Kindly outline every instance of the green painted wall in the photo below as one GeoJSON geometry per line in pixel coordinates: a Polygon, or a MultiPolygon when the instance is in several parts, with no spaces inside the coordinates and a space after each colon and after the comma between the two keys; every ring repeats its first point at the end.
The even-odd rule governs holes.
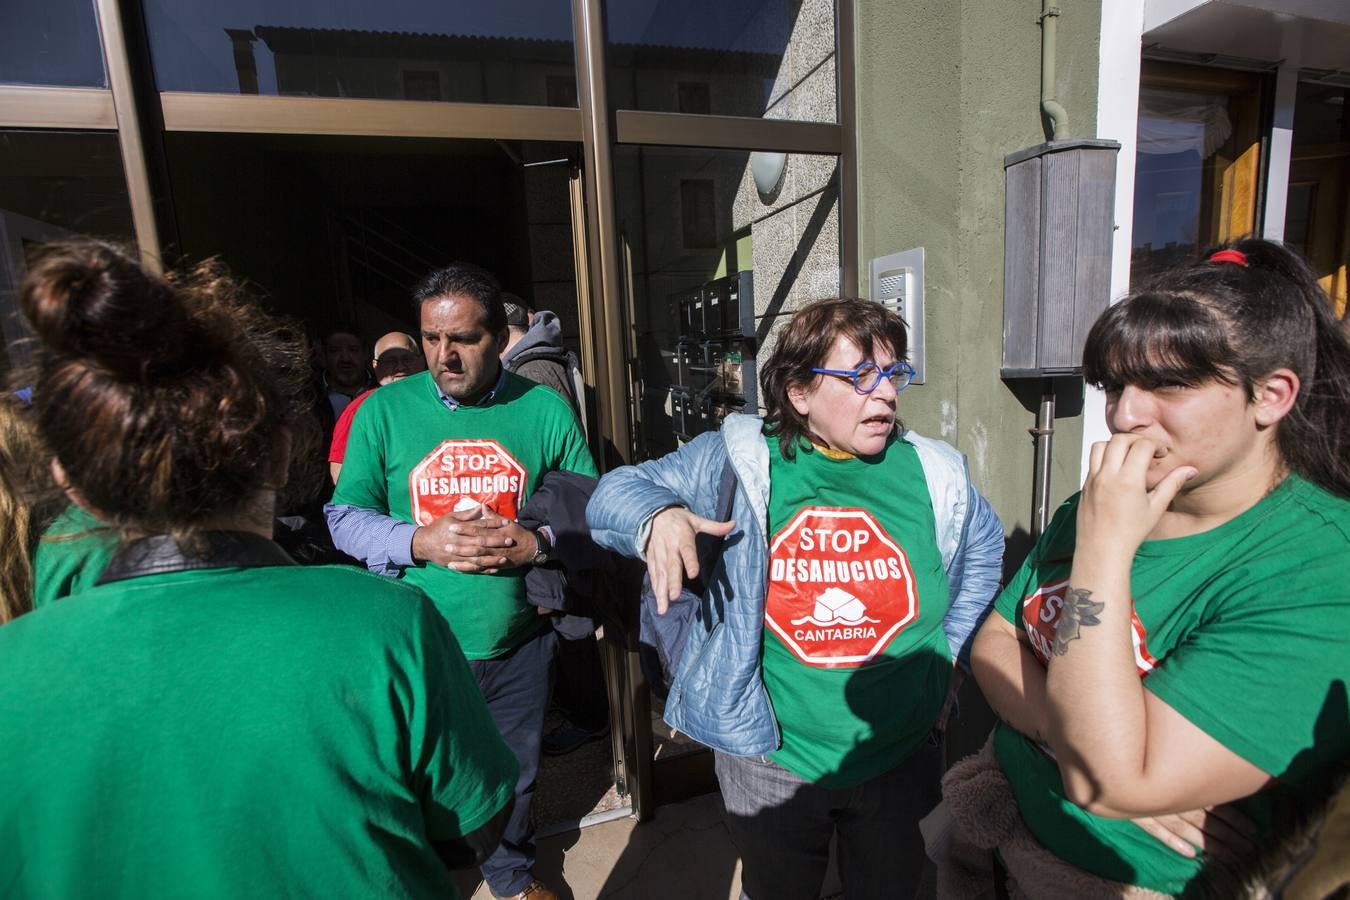
{"type": "MultiPolygon", "coordinates": [[[[1039,385],[1016,392],[999,379],[1003,306],[1004,154],[1045,141],[1039,109],[1040,57],[1039,0],[864,0],[857,4],[857,78],[859,134],[860,273],[872,257],[920,246],[925,247],[927,384],[913,387],[902,396],[901,415],[917,431],[949,440],[969,455],[976,483],[998,511],[1010,536],[1009,557],[1025,555],[1031,515],[1032,445],[1027,429],[1033,426],[1039,385]]],[[[1069,137],[1092,137],[1095,132],[1100,5],[1095,1],[1060,0],[1057,90],[1070,115],[1069,137]]],[[[1079,388],[1060,396],[1061,410],[1074,413],[1057,420],[1052,488],[1056,504],[1078,487],[1082,433],[1079,388]]]]}

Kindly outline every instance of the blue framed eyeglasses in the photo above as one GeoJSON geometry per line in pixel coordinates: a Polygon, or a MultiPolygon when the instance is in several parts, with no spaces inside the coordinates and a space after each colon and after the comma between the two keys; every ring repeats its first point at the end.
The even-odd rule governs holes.
{"type": "Polygon", "coordinates": [[[867,394],[873,392],[879,385],[883,378],[888,379],[896,392],[902,391],[909,386],[915,374],[914,368],[905,360],[899,360],[884,369],[872,361],[863,362],[851,370],[842,370],[819,368],[812,368],[811,372],[843,378],[850,381],[857,392],[867,394]]]}

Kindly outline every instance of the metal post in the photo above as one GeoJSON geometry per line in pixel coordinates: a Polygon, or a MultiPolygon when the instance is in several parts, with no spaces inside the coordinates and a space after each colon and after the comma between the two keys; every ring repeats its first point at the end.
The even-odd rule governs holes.
{"type": "Polygon", "coordinates": [[[1033,501],[1032,538],[1038,538],[1046,530],[1049,518],[1052,448],[1055,414],[1055,396],[1053,379],[1045,379],[1042,384],[1042,396],[1039,406],[1035,428],[1029,430],[1034,443],[1033,501]]]}
{"type": "Polygon", "coordinates": [[[615,213],[611,134],[606,82],[606,40],[601,0],[573,0],[579,106],[583,123],[583,145],[588,231],[595,238],[590,242],[594,319],[594,338],[597,343],[596,383],[600,397],[607,400],[599,411],[598,424],[604,452],[599,462],[602,471],[624,463],[631,455],[629,422],[626,403],[622,402],[628,389],[624,365],[623,318],[615,213]]]}
{"type": "MultiPolygon", "coordinates": [[[[575,162],[570,166],[569,187],[576,300],[580,333],[589,336],[594,334],[594,311],[591,305],[592,292],[590,278],[590,254],[586,223],[585,188],[580,164],[575,162]]],[[[582,340],[581,345],[581,369],[585,384],[584,396],[580,397],[583,424],[592,455],[598,459],[600,446],[595,394],[597,354],[594,340],[582,340]]]]}
{"type": "Polygon", "coordinates": [[[142,137],[141,120],[137,106],[122,14],[117,0],[95,0],[102,44],[117,121],[119,142],[135,234],[142,262],[148,269],[162,271],[161,242],[156,219],[148,165],[142,137]]]}
{"type": "MultiPolygon", "coordinates": [[[[598,400],[597,428],[602,452],[597,460],[603,471],[621,464],[631,456],[623,316],[612,164],[612,142],[606,85],[605,38],[602,0],[573,0],[578,96],[583,126],[584,186],[590,269],[589,323],[598,400]]],[[[604,641],[606,670],[612,720],[612,741],[616,786],[630,797],[634,816],[643,821],[654,813],[652,778],[652,743],[649,694],[638,663],[635,632],[626,629],[616,634],[607,622],[604,641]]]]}
{"type": "Polygon", "coordinates": [[[1053,5],[1052,0],[1043,0],[1042,12],[1039,20],[1042,30],[1041,110],[1049,122],[1048,140],[1057,140],[1067,136],[1069,118],[1067,110],[1056,98],[1055,69],[1057,34],[1057,20],[1061,13],[1060,7],[1053,5]]]}
{"type": "Polygon", "coordinates": [[[842,132],[842,149],[838,161],[840,185],[840,193],[838,213],[841,268],[841,295],[851,297],[859,296],[859,235],[858,180],[857,173],[858,151],[855,62],[856,38],[853,0],[838,0],[836,28],[837,90],[840,128],[842,132]]]}

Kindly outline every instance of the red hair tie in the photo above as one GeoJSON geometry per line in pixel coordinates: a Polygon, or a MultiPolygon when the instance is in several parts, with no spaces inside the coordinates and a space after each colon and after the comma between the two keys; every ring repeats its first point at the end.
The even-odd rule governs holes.
{"type": "Polygon", "coordinates": [[[1249,266],[1246,255],[1241,251],[1234,249],[1223,249],[1213,253],[1208,257],[1207,262],[1212,263],[1221,263],[1225,262],[1232,263],[1245,267],[1249,266]]]}

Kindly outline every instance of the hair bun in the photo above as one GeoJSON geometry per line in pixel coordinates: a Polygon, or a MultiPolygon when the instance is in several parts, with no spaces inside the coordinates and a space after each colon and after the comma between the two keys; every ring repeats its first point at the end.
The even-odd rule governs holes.
{"type": "Polygon", "coordinates": [[[49,353],[72,360],[81,360],[125,381],[145,381],[174,375],[210,363],[214,357],[208,336],[168,281],[147,272],[110,243],[87,242],[47,244],[25,279],[20,298],[22,312],[49,353]]]}

